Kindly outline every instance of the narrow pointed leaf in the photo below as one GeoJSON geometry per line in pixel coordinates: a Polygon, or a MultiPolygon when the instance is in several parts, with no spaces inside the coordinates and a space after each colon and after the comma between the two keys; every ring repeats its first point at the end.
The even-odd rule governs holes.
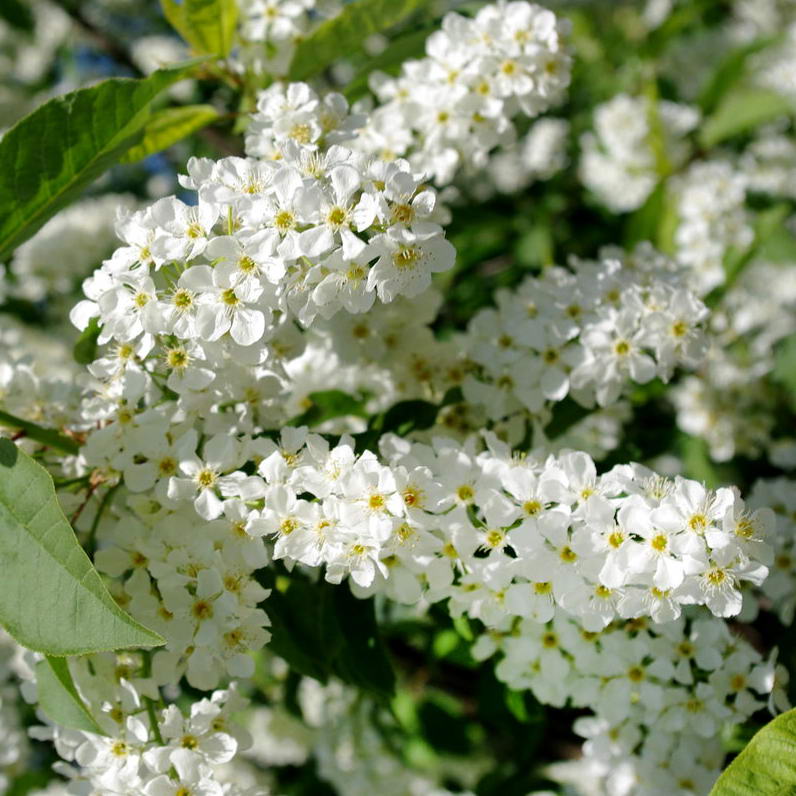
{"type": "Polygon", "coordinates": [[[151,102],[167,87],[188,74],[199,61],[194,61],[157,71],[145,79],[116,78],[52,99],[21,120],[0,139],[0,161],[5,165],[0,174],[0,260],[6,259],[15,248],[35,233],[53,214],[78,195],[143,137],[145,127],[152,115],[151,102]]]}
{"type": "Polygon", "coordinates": [[[22,646],[52,655],[61,656],[132,647],[149,647],[165,643],[161,637],[140,625],[115,603],[78,541],[57,500],[52,480],[46,470],[6,438],[0,441],[0,565],[3,575],[0,585],[0,623],[22,646]]]}
{"type": "Polygon", "coordinates": [[[64,727],[105,735],[77,691],[69,669],[67,659],[47,656],[36,665],[36,679],[38,703],[43,712],[53,721],[64,727]]]}

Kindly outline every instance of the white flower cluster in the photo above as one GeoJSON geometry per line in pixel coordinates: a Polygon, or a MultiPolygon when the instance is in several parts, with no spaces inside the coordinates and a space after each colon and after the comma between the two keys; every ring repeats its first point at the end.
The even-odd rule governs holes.
{"type": "MultiPolygon", "coordinates": [[[[789,8],[789,23],[784,30],[783,41],[775,47],[761,53],[757,57],[752,59],[752,63],[757,84],[770,90],[791,98],[796,97],[796,60],[794,56],[794,45],[796,45],[796,23],[792,9],[789,8]]],[[[777,33],[782,31],[778,28],[777,33]]]]}
{"type": "Polygon", "coordinates": [[[261,788],[243,788],[224,783],[219,777],[219,768],[233,759],[238,752],[252,744],[248,733],[231,721],[231,714],[241,710],[247,703],[233,687],[192,702],[186,716],[173,702],[164,708],[157,686],[144,674],[145,662],[139,653],[107,653],[77,660],[71,667],[76,684],[85,702],[90,706],[103,734],[65,728],[51,723],[33,729],[32,734],[40,740],[52,740],[62,760],[55,769],[69,781],[67,793],[118,796],[267,796],[261,788]]]}
{"type": "MultiPolygon", "coordinates": [[[[249,512],[241,500],[225,500],[222,514],[213,522],[199,523],[193,510],[172,511],[163,506],[157,499],[154,494],[129,496],[127,508],[115,523],[104,522],[100,537],[103,547],[95,555],[96,568],[114,578],[114,595],[118,602],[149,627],[157,630],[167,641],[166,647],[153,654],[152,677],[157,686],[178,683],[183,674],[192,687],[208,691],[218,686],[220,680],[227,677],[248,678],[254,673],[254,660],[249,653],[262,647],[269,639],[267,615],[258,606],[269,593],[258,584],[251,573],[267,564],[268,556],[262,541],[249,537],[249,512]]],[[[139,480],[131,476],[129,488],[140,487],[143,469],[153,471],[152,480],[168,466],[177,467],[177,459],[169,457],[161,428],[161,458],[137,465],[131,461],[127,474],[137,471],[139,480]]],[[[157,429],[151,428],[151,438],[156,440],[157,429]]],[[[213,491],[205,489],[202,494],[208,497],[213,491]]]]}
{"type": "MultiPolygon", "coordinates": [[[[701,369],[672,387],[670,396],[677,410],[677,425],[688,433],[703,438],[708,444],[711,457],[717,461],[728,461],[736,455],[755,457],[767,451],[771,460],[780,459],[788,443],[787,439],[772,440],[777,394],[769,378],[775,363],[776,345],[793,332],[793,314],[796,307],[796,273],[790,263],[774,264],[757,259],[749,264],[712,313],[710,322],[713,345],[701,369]]],[[[786,468],[794,464],[781,460],[786,468]]]]}
{"type": "Polygon", "coordinates": [[[191,500],[199,514],[209,520],[234,507],[236,520],[249,535],[268,537],[273,543],[273,558],[325,568],[326,581],[337,583],[349,576],[359,590],[379,590],[402,602],[450,600],[450,608],[496,626],[509,615],[548,621],[557,605],[594,631],[618,617],[652,616],[657,622],[678,618],[683,605],[704,604],[718,616],[734,616],[741,610],[740,582],[762,583],[771,554],[764,541],[770,522],[769,512],[748,512],[735,489],[711,491],[691,480],[665,480],[638,466],[621,466],[600,477],[586,453],[568,453],[542,460],[512,460],[510,449],[490,437],[492,451],[476,453],[474,438],[464,446],[439,437],[431,446],[385,435],[380,442],[386,465],[370,451],[355,455],[352,440],[344,438],[335,447],[305,429],[285,429],[278,444],[261,439],[258,476],[233,470],[234,460],[223,461],[214,452],[228,444],[227,436],[206,442],[200,459],[184,448],[179,460],[180,474],[171,478],[166,491],[171,500],[191,500]],[[262,500],[262,509],[251,508],[255,500],[262,500]]]}
{"type": "Polygon", "coordinates": [[[252,72],[257,75],[283,76],[287,73],[298,42],[309,34],[318,23],[333,16],[340,11],[341,3],[337,0],[237,0],[241,22],[232,62],[240,72],[252,72]]]}
{"type": "Polygon", "coordinates": [[[572,261],[572,270],[549,267],[540,276],[527,278],[516,291],[497,291],[497,309],[482,310],[470,322],[466,342],[467,357],[477,366],[477,372],[466,377],[463,388],[467,401],[485,406],[491,418],[498,419],[522,409],[538,415],[548,402],[562,401],[568,394],[584,406],[606,406],[617,401],[628,382],[646,383],[656,377],[667,380],[677,365],[698,366],[707,348],[702,326],[708,311],[687,287],[684,272],[648,246],[642,245],[629,255],[619,250],[603,250],[600,261],[572,261]]]}
{"type": "Polygon", "coordinates": [[[775,699],[781,706],[784,671],[773,658],[766,660],[744,639],[733,635],[724,621],[711,617],[685,618],[659,625],[642,619],[613,623],[600,632],[588,631],[570,617],[559,614],[545,624],[526,619],[480,636],[472,650],[479,659],[500,652],[495,674],[514,689],[530,689],[545,704],[587,708],[595,713],[576,719],[573,730],[585,739],[582,777],[602,785],[600,792],[610,796],[670,796],[677,793],[706,793],[719,774],[725,755],[720,739],[722,729],[742,722],[775,699]]]}
{"type": "Polygon", "coordinates": [[[243,752],[243,757],[266,769],[276,766],[301,766],[311,758],[316,762],[318,777],[332,785],[337,796],[362,796],[375,790],[388,796],[454,796],[442,783],[457,783],[456,793],[472,796],[470,790],[489,769],[489,756],[474,750],[467,757],[437,752],[434,760],[414,765],[388,739],[390,731],[400,732],[390,711],[362,692],[335,679],[323,684],[313,678],[302,677],[295,689],[295,700],[293,712],[285,707],[288,667],[281,659],[266,655],[262,663],[270,675],[266,691],[268,705],[253,705],[247,713],[246,729],[252,737],[252,746],[243,752]]]}
{"type": "Polygon", "coordinates": [[[78,415],[82,399],[82,384],[83,368],[75,363],[71,356],[71,350],[59,336],[39,332],[9,318],[4,320],[0,332],[0,400],[4,411],[48,427],[62,427],[70,425],[78,415]]]}
{"type": "Polygon", "coordinates": [[[775,126],[764,130],[747,147],[740,159],[739,166],[745,177],[748,191],[792,199],[796,199],[796,144],[786,131],[775,126]]]}
{"type": "Polygon", "coordinates": [[[348,123],[347,104],[338,94],[321,100],[304,83],[268,91],[259,102],[264,116],[273,111],[273,128],[260,127],[257,136],[262,143],[270,132],[280,144],[280,159],[229,158],[217,161],[191,159],[183,186],[198,190],[198,205],[188,205],[171,196],[125,218],[117,230],[126,243],[83,286],[90,300],[79,303],[70,316],[80,329],[94,316],[102,321],[101,344],[113,340],[117,350],[91,367],[94,376],[114,383],[126,400],[135,399],[162,379],[168,389],[184,396],[210,387],[224,393],[233,382],[216,378],[222,371],[239,369],[247,376],[267,359],[272,369],[287,341],[297,336],[294,318],[307,327],[318,314],[328,318],[343,308],[356,314],[369,310],[377,297],[387,303],[400,295],[414,297],[429,287],[432,273],[452,267],[455,253],[436,220],[436,194],[414,175],[405,161],[374,161],[338,145],[326,114],[333,113],[339,139],[348,123]]]}
{"type": "Polygon", "coordinates": [[[698,110],[693,107],[664,100],[654,101],[648,98],[619,94],[607,102],[597,106],[594,112],[594,133],[585,133],[581,139],[580,177],[586,187],[593,191],[602,203],[615,212],[628,212],[641,206],[664,175],[671,169],[681,166],[690,151],[686,137],[697,125],[700,117],[698,110]]]}
{"type": "Polygon", "coordinates": [[[742,250],[749,246],[753,239],[753,232],[745,206],[746,178],[730,162],[722,160],[696,162],[672,182],[677,197],[679,223],[675,234],[676,256],[679,263],[693,270],[692,283],[700,295],[704,295],[725,281],[723,262],[726,252],[732,247],[742,250]]]}
{"type": "Polygon", "coordinates": [[[689,375],[671,389],[670,397],[676,409],[678,427],[687,433],[706,440],[711,458],[718,462],[730,461],[735,455],[758,456],[764,452],[770,442],[774,419],[772,415],[774,397],[763,379],[770,370],[770,363],[765,361],[754,363],[738,359],[723,349],[714,348],[698,375],[689,375]]]}
{"type": "Polygon", "coordinates": [[[564,41],[568,25],[550,11],[522,0],[515,1],[499,0],[480,9],[472,19],[451,12],[443,18],[441,29],[427,39],[425,58],[404,63],[398,78],[376,73],[371,76],[371,88],[379,101],[357,139],[356,147],[385,158],[406,157],[415,169],[432,176],[438,186],[451,182],[457,170],[480,170],[486,165],[489,152],[497,146],[513,142],[516,135],[512,120],[518,113],[533,118],[560,100],[569,83],[570,61],[564,41]]]}
{"type": "MultiPolygon", "coordinates": [[[[482,764],[481,760],[457,758],[440,761],[436,766],[442,769],[436,779],[431,775],[435,772],[413,770],[386,742],[383,734],[376,729],[371,717],[384,709],[334,680],[327,686],[322,686],[316,681],[304,677],[299,688],[298,699],[304,717],[311,731],[312,752],[317,763],[319,776],[332,785],[339,796],[361,796],[377,789],[386,796],[454,796],[439,783],[446,769],[460,781],[467,779],[473,784],[482,764]]],[[[456,790],[464,796],[473,796],[472,792],[456,790]]],[[[389,720],[386,715],[381,720],[389,720]]]]}
{"type": "Polygon", "coordinates": [[[775,516],[774,528],[769,540],[774,552],[770,574],[761,587],[762,594],[768,599],[767,607],[774,610],[783,624],[792,625],[796,612],[796,482],[788,478],[780,478],[758,480],[754,485],[750,497],[750,505],[759,506],[770,506],[775,516]]]}
{"type": "Polygon", "coordinates": [[[567,148],[570,125],[566,120],[545,117],[534,122],[527,134],[514,145],[501,148],[491,155],[483,173],[474,178],[468,186],[468,193],[484,200],[495,191],[510,194],[518,192],[536,181],[549,179],[564,168],[567,164],[567,148]],[[492,186],[485,177],[492,181],[492,186]]]}
{"type": "Polygon", "coordinates": [[[132,197],[118,194],[105,194],[100,197],[85,199],[66,208],[52,218],[31,238],[18,247],[10,264],[12,294],[33,301],[43,300],[49,294],[71,293],[88,274],[112,253],[119,243],[113,228],[118,212],[131,211],[135,203],[132,197]]]}

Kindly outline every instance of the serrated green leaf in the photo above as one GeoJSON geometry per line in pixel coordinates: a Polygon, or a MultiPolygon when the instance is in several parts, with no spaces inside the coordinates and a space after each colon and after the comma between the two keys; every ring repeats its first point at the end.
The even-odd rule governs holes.
{"type": "Polygon", "coordinates": [[[152,117],[151,102],[168,86],[188,74],[198,61],[193,61],[157,71],[145,79],[113,78],[49,101],[18,122],[0,139],[0,162],[4,163],[0,175],[0,260],[6,259],[13,249],[32,235],[58,210],[81,193],[86,187],[141,139],[145,125],[152,117]]]}
{"type": "Polygon", "coordinates": [[[70,672],[67,658],[47,656],[36,665],[36,679],[38,703],[43,712],[53,721],[64,727],[105,735],[77,691],[70,672]]]}
{"type": "Polygon", "coordinates": [[[756,88],[739,88],[727,95],[712,115],[706,119],[699,133],[700,144],[705,148],[710,148],[732,137],[749,131],[765,123],[773,121],[783,116],[793,115],[795,107],[793,101],[775,92],[756,88]]]}
{"type": "Polygon", "coordinates": [[[121,163],[131,163],[139,161],[153,154],[158,153],[218,119],[220,114],[211,105],[191,105],[163,109],[155,113],[145,127],[142,140],[127,151],[121,159],[121,163]]]}
{"type": "Polygon", "coordinates": [[[192,47],[196,53],[226,57],[231,52],[238,16],[238,7],[235,0],[179,0],[160,0],[164,14],[169,22],[192,47]]]}
{"type": "Polygon", "coordinates": [[[57,500],[52,480],[46,470],[6,438],[0,441],[0,565],[4,574],[0,586],[0,623],[20,644],[34,650],[57,656],[74,655],[121,648],[149,647],[165,643],[161,637],[137,623],[116,604],[78,542],[57,500]]]}
{"type": "Polygon", "coordinates": [[[289,80],[304,80],[319,73],[343,55],[347,56],[359,51],[368,37],[394,26],[426,4],[429,0],[356,0],[345,6],[340,14],[322,23],[305,39],[298,44],[288,74],[289,80]]]}
{"type": "Polygon", "coordinates": [[[796,792],[796,710],[791,710],[774,719],[755,734],[749,743],[721,775],[710,791],[710,796],[781,796],[796,792]]]}

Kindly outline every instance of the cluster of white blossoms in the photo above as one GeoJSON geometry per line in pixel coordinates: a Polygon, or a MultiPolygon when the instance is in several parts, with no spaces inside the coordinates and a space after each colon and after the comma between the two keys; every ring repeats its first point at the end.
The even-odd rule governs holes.
{"type": "Polygon", "coordinates": [[[551,402],[562,401],[568,394],[585,406],[614,404],[630,381],[644,384],[656,377],[667,381],[676,366],[696,367],[708,348],[703,328],[708,310],[688,288],[688,274],[647,245],[640,245],[632,254],[616,249],[604,249],[598,262],[572,260],[570,269],[550,266],[538,277],[529,277],[514,291],[496,291],[497,308],[480,311],[470,323],[465,344],[468,357],[478,368],[464,380],[463,391],[468,401],[485,406],[490,417],[496,420],[523,409],[537,416],[551,402]]]}
{"type": "Polygon", "coordinates": [[[529,2],[500,0],[480,9],[471,19],[451,12],[444,17],[440,30],[428,37],[425,58],[405,62],[398,77],[375,73],[369,83],[378,100],[356,142],[357,148],[385,158],[406,157],[413,167],[430,176],[439,186],[451,182],[457,171],[476,171],[485,167],[490,150],[513,142],[517,134],[511,119],[520,114],[532,119],[562,99],[569,82],[570,61],[565,42],[567,23],[548,10],[529,2]]]}
{"type": "MultiPolygon", "coordinates": [[[[377,790],[385,796],[454,796],[439,782],[447,772],[459,781],[473,785],[484,769],[484,760],[477,755],[469,759],[458,757],[437,762],[438,776],[434,777],[432,772],[414,770],[406,765],[389,746],[383,734],[376,729],[370,717],[378,713],[382,721],[389,722],[390,718],[384,708],[334,680],[325,686],[309,678],[303,678],[298,688],[297,697],[305,723],[304,736],[317,764],[319,776],[332,785],[339,796],[358,796],[377,790]]],[[[268,740],[255,738],[255,744],[265,747],[268,740]]],[[[456,790],[464,796],[473,796],[472,792],[456,790]]],[[[268,755],[269,751],[263,747],[263,754],[268,755]]]]}
{"type": "Polygon", "coordinates": [[[708,444],[711,457],[717,461],[728,461],[736,455],[756,457],[766,453],[771,461],[787,469],[795,464],[792,437],[773,436],[777,391],[770,381],[777,345],[792,332],[794,310],[796,306],[796,273],[789,262],[776,264],[757,259],[747,267],[711,314],[710,328],[713,344],[704,364],[696,374],[687,376],[671,389],[670,397],[677,410],[677,425],[688,433],[703,438],[708,444]],[[778,287],[773,292],[770,287],[774,284],[778,287]]]}
{"type": "Polygon", "coordinates": [[[118,242],[113,226],[118,213],[132,210],[135,204],[133,197],[116,194],[105,194],[99,197],[82,200],[64,209],[47,222],[36,234],[17,248],[10,263],[10,291],[12,295],[35,301],[41,300],[49,295],[73,293],[77,284],[114,251],[118,242]]]}
{"type": "Polygon", "coordinates": [[[282,76],[287,74],[298,42],[305,37],[321,22],[336,15],[342,6],[340,0],[237,0],[240,22],[232,63],[240,72],[252,72],[256,75],[269,75],[282,76]]]}
{"type": "MultiPolygon", "coordinates": [[[[253,572],[269,563],[268,553],[260,541],[251,537],[249,511],[241,500],[227,500],[216,521],[199,523],[193,510],[170,510],[157,500],[158,489],[154,494],[130,495],[116,520],[104,523],[99,537],[102,547],[94,556],[98,570],[116,579],[112,590],[117,602],[163,636],[168,643],[152,657],[152,679],[158,686],[179,682],[183,674],[192,687],[207,691],[218,686],[221,677],[246,678],[253,676],[254,660],[248,653],[261,648],[269,638],[267,614],[258,606],[269,594],[254,579],[253,572]]],[[[133,461],[124,470],[129,489],[141,489],[140,471],[152,471],[151,483],[169,462],[168,449],[161,429],[161,459],[136,465],[133,461]]],[[[150,429],[152,441],[157,441],[157,430],[150,429]]]]}
{"type": "Polygon", "coordinates": [[[678,427],[687,433],[705,439],[712,459],[721,462],[728,461],[737,455],[758,456],[765,452],[770,442],[774,419],[771,411],[774,406],[774,395],[764,381],[765,375],[770,372],[770,363],[766,361],[751,362],[744,358],[734,357],[728,352],[716,346],[697,375],[689,375],[672,388],[670,398],[676,409],[678,427]]]}
{"type": "Polygon", "coordinates": [[[780,125],[775,125],[762,131],[746,148],[739,162],[739,167],[746,179],[747,191],[792,199],[796,198],[796,144],[780,125]]]}
{"type": "Polygon", "coordinates": [[[229,158],[218,161],[192,159],[182,185],[198,191],[198,203],[190,206],[171,196],[127,217],[117,230],[126,243],[84,285],[90,300],[77,304],[70,317],[82,329],[96,316],[102,324],[101,342],[115,341],[116,353],[92,366],[93,375],[125,383],[133,398],[162,378],[169,390],[182,394],[204,390],[214,381],[223,362],[260,366],[279,348],[279,333],[291,337],[294,319],[307,327],[318,314],[329,318],[342,308],[357,314],[370,309],[377,297],[386,303],[401,295],[414,297],[430,286],[431,274],[452,267],[455,253],[437,222],[436,192],[421,182],[405,161],[374,161],[332,142],[345,138],[349,118],[343,97],[331,94],[322,101],[304,83],[270,89],[259,102],[264,115],[273,110],[273,127],[259,127],[255,139],[265,143],[269,132],[280,145],[280,159],[229,158]]]}
{"type": "Polygon", "coordinates": [[[676,257],[679,263],[693,270],[692,283],[700,295],[705,295],[725,281],[724,256],[731,247],[742,250],[751,244],[754,236],[745,202],[747,186],[745,176],[727,160],[698,161],[671,182],[677,197],[678,224],[675,235],[676,257]]]}
{"type": "MultiPolygon", "coordinates": [[[[123,652],[97,654],[79,659],[70,667],[76,686],[103,734],[61,727],[40,714],[44,724],[30,730],[35,739],[51,741],[62,759],[55,768],[69,783],[65,793],[116,796],[267,796],[267,791],[259,787],[242,787],[224,782],[222,767],[251,745],[250,735],[232,720],[232,715],[246,707],[247,702],[233,686],[192,702],[185,713],[174,703],[164,704],[157,686],[148,675],[146,653],[123,652]]],[[[36,686],[31,681],[28,694],[33,698],[36,686]]],[[[38,656],[28,653],[31,666],[38,656]]],[[[29,668],[28,677],[34,679],[33,668],[29,668]]]]}
{"type": "Polygon", "coordinates": [[[472,652],[481,659],[499,653],[496,675],[514,689],[529,689],[545,704],[589,709],[594,714],[580,717],[574,722],[574,731],[585,739],[581,761],[550,767],[553,779],[598,782],[605,796],[670,796],[674,794],[706,793],[720,772],[726,754],[720,739],[722,728],[742,723],[754,713],[784,699],[785,672],[772,655],[767,661],[745,640],[731,632],[726,623],[713,617],[694,617],[658,624],[639,619],[613,623],[600,632],[588,631],[570,617],[558,613],[546,624],[527,619],[491,630],[476,641],[472,652]],[[581,769],[574,778],[567,768],[581,769]]]}
{"type": "Polygon", "coordinates": [[[569,122],[563,119],[543,117],[532,124],[529,132],[513,145],[501,148],[491,155],[483,173],[472,179],[467,185],[468,194],[483,200],[496,191],[508,194],[516,193],[537,181],[550,179],[567,165],[567,147],[570,129],[569,122]]]}
{"type": "MultiPolygon", "coordinates": [[[[433,329],[444,300],[431,278],[455,265],[437,188],[482,197],[548,178],[566,165],[569,123],[555,118],[524,123],[559,102],[570,79],[565,22],[532,3],[500,0],[469,17],[449,13],[426,44],[426,58],[405,64],[399,76],[373,75],[374,108],[297,83],[268,83],[246,134],[246,157],[190,160],[180,186],[197,194],[189,203],[170,195],[141,210],[119,197],[82,202],[53,219],[10,261],[10,289],[33,300],[61,292],[108,251],[109,206],[127,206],[116,227],[123,244],[84,283],[85,297],[70,314],[77,328],[98,334],[98,355],[83,374],[65,365],[44,374],[33,362],[64,359],[64,344],[35,357],[23,354],[13,327],[0,331],[0,396],[4,410],[72,435],[77,455],[45,451],[63,507],[118,605],[166,640],[161,649],[88,655],[70,663],[76,686],[104,734],[68,729],[46,720],[31,735],[54,742],[68,793],[86,796],[266,796],[267,767],[314,762],[317,775],[344,796],[381,791],[390,796],[449,796],[450,778],[419,773],[389,750],[386,710],[367,695],[333,680],[324,686],[291,670],[292,703],[305,722],[288,717],[286,690],[268,695],[269,639],[269,564],[315,577],[418,617],[437,602],[478,637],[470,651],[480,662],[494,655],[499,680],[550,705],[589,709],[574,728],[585,740],[583,765],[608,796],[656,796],[707,791],[724,761],[719,734],[762,708],[783,709],[783,670],[730,630],[760,609],[792,623],[796,609],[796,500],[790,479],[759,481],[747,503],[735,487],[709,488],[685,477],[664,477],[639,464],[614,464],[600,473],[593,459],[620,444],[632,386],[670,380],[677,368],[703,369],[670,391],[681,427],[708,440],[714,459],[773,448],[767,379],[774,345],[791,332],[796,280],[755,262],[710,317],[701,298],[724,281],[723,258],[753,240],[746,192],[792,195],[775,169],[794,155],[776,131],[754,141],[740,159],[699,161],[668,181],[679,211],[674,261],[645,244],[543,268],[442,340],[433,329]],[[432,416],[409,433],[386,423],[391,406],[416,398],[432,416]],[[544,438],[556,405],[567,397],[592,412],[552,440],[544,438]],[[255,741],[231,717],[246,706],[235,682],[254,681],[262,704],[248,714],[255,741]],[[326,419],[317,393],[336,391],[342,408],[326,419]],[[229,773],[244,758],[253,770],[229,773]]],[[[582,138],[581,180],[616,213],[638,209],[661,179],[684,169],[699,113],[689,106],[622,94],[595,109],[595,132],[582,138]]],[[[312,0],[241,0],[240,38],[227,64],[246,78],[285,75],[297,41],[340,5],[312,0]]],[[[0,641],[0,773],[26,759],[18,707],[4,692],[5,675],[29,679],[22,693],[35,703],[35,654],[11,669],[0,641]]],[[[493,760],[452,761],[460,789],[474,788],[493,760]]]]}
{"type": "MultiPolygon", "coordinates": [[[[380,439],[385,465],[371,452],[355,453],[353,439],[344,437],[334,448],[322,437],[301,428],[283,430],[278,444],[264,437],[247,443],[259,462],[256,476],[237,469],[244,456],[240,443],[226,435],[212,437],[195,453],[196,435],[176,443],[178,473],[160,480],[164,501],[187,502],[206,521],[225,518],[212,527],[231,538],[265,537],[273,546],[273,558],[324,568],[326,581],[337,583],[350,576],[357,592],[378,590],[401,602],[450,600],[450,608],[494,626],[510,615],[548,621],[557,605],[591,629],[598,630],[617,617],[652,616],[657,622],[677,618],[683,605],[704,604],[718,616],[734,616],[741,610],[740,582],[762,583],[771,557],[764,540],[771,522],[769,511],[748,512],[735,489],[709,490],[693,481],[663,479],[638,466],[621,466],[600,477],[586,453],[568,453],[545,459],[512,460],[509,448],[489,437],[491,449],[478,454],[474,438],[463,446],[441,437],[428,446],[389,435],[380,439]]],[[[204,562],[195,552],[180,575],[174,604],[189,641],[199,632],[204,642],[194,655],[211,656],[213,644],[225,647],[224,632],[239,621],[209,602],[220,595],[232,603],[243,598],[218,570],[219,540],[210,536],[204,562]]],[[[150,565],[144,540],[123,548],[117,536],[103,561],[117,561],[113,573],[129,572],[144,583],[131,588],[150,596],[147,569],[150,565]]],[[[169,635],[168,626],[154,620],[162,608],[155,599],[144,617],[132,599],[129,610],[169,635]]],[[[185,561],[186,553],[178,546],[173,563],[185,561]]],[[[172,514],[167,523],[179,527],[172,514]]],[[[233,585],[242,591],[240,577],[233,585]]]]}
{"type": "Polygon", "coordinates": [[[790,478],[780,477],[772,479],[762,479],[756,482],[750,495],[750,506],[770,506],[775,516],[774,526],[769,536],[769,541],[774,553],[769,575],[760,589],[765,599],[762,603],[762,607],[775,611],[782,623],[788,626],[792,625],[796,612],[796,482],[790,478]]]}
{"type": "Polygon", "coordinates": [[[671,169],[682,165],[689,153],[689,144],[685,137],[699,124],[700,116],[697,108],[664,100],[657,101],[641,96],[637,97],[621,94],[596,107],[594,113],[594,132],[585,133],[581,138],[580,179],[613,212],[627,212],[639,208],[649,196],[661,177],[671,169]]]}
{"type": "Polygon", "coordinates": [[[64,427],[72,423],[78,414],[83,395],[81,379],[85,371],[73,361],[69,347],[58,337],[34,330],[7,317],[0,328],[0,400],[3,410],[25,419],[50,427],[64,427]]]}

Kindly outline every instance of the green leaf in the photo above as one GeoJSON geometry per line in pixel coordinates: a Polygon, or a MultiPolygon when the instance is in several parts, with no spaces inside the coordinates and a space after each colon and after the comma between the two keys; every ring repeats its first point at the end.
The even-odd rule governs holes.
{"type": "Polygon", "coordinates": [[[375,616],[373,599],[359,600],[352,595],[347,584],[335,585],[322,581],[314,583],[296,572],[274,578],[270,571],[262,570],[261,579],[272,591],[268,599],[268,610],[271,621],[269,649],[282,657],[297,671],[325,683],[331,675],[380,697],[390,698],[394,691],[395,677],[382,642],[375,616]]]}
{"type": "Polygon", "coordinates": [[[93,317],[78,338],[73,348],[73,358],[79,364],[86,365],[92,363],[96,358],[100,328],[97,317],[93,317]]]}
{"type": "Polygon", "coordinates": [[[216,121],[220,115],[211,105],[190,105],[165,109],[155,112],[145,127],[142,140],[126,152],[121,159],[121,163],[131,163],[139,161],[169,147],[200,129],[216,121]]]}
{"type": "Polygon", "coordinates": [[[727,95],[712,115],[706,119],[699,133],[699,140],[702,147],[711,148],[727,139],[749,131],[765,123],[773,121],[783,116],[792,115],[794,111],[793,101],[775,92],[756,88],[739,88],[727,95]]]}
{"type": "Polygon", "coordinates": [[[366,63],[347,84],[343,92],[350,103],[369,93],[369,78],[372,73],[379,71],[389,74],[397,74],[402,64],[408,60],[421,57],[425,54],[425,43],[428,37],[436,28],[428,26],[395,38],[382,52],[372,58],[368,58],[366,63]]]}
{"type": "Polygon", "coordinates": [[[312,427],[332,419],[345,416],[367,417],[362,401],[357,399],[346,393],[339,390],[329,390],[310,393],[307,397],[311,403],[306,411],[288,421],[287,425],[294,426],[306,425],[312,427]]]}
{"type": "Polygon", "coordinates": [[[56,212],[74,198],[141,139],[145,126],[151,117],[151,102],[168,86],[188,74],[199,60],[157,71],[143,80],[116,78],[52,99],[18,122],[0,141],[0,224],[0,260],[6,259],[13,249],[31,236],[56,212]]]}
{"type": "Polygon", "coordinates": [[[36,682],[39,707],[51,720],[64,727],[105,735],[79,694],[74,684],[66,658],[47,656],[36,665],[36,682]]]}
{"type": "Polygon", "coordinates": [[[343,55],[348,56],[359,51],[368,37],[395,25],[426,4],[429,0],[356,0],[345,6],[340,14],[322,23],[305,39],[298,44],[288,74],[289,80],[304,80],[319,73],[343,55]]]}
{"type": "Polygon", "coordinates": [[[79,446],[75,440],[59,433],[57,430],[44,428],[34,423],[0,410],[0,427],[16,429],[22,435],[43,445],[70,455],[75,455],[79,450],[79,446]]]}
{"type": "Polygon", "coordinates": [[[700,92],[698,103],[704,113],[709,113],[714,110],[731,89],[746,74],[746,67],[749,57],[782,40],[783,36],[779,35],[757,39],[732,51],[722,59],[711,77],[700,92]]]}
{"type": "Polygon", "coordinates": [[[721,775],[710,791],[710,796],[781,796],[796,792],[796,710],[791,710],[774,719],[755,734],[749,743],[721,775]]]}
{"type": "Polygon", "coordinates": [[[166,643],[160,636],[138,624],[116,604],[78,542],[57,500],[52,480],[47,471],[9,440],[3,438],[0,442],[0,566],[4,575],[0,584],[0,622],[19,643],[33,650],[61,656],[132,647],[149,647],[166,643]]]}
{"type": "Polygon", "coordinates": [[[170,23],[192,47],[197,53],[226,57],[231,52],[238,16],[238,7],[235,0],[171,0],[161,0],[161,5],[165,16],[170,23]]]}

